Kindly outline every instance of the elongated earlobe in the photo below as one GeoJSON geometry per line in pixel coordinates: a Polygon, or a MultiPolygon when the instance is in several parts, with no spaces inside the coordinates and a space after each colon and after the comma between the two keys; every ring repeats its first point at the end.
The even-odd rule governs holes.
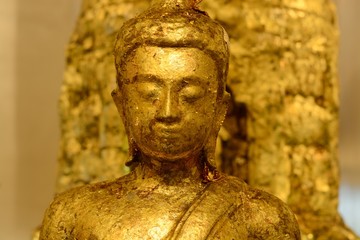
{"type": "Polygon", "coordinates": [[[220,176],[218,171],[216,167],[216,162],[215,155],[216,145],[218,133],[226,116],[227,111],[230,99],[230,97],[229,93],[225,92],[223,99],[222,99],[217,108],[216,113],[216,119],[214,120],[214,124],[211,132],[210,133],[208,140],[204,147],[204,174],[203,174],[206,181],[213,181],[219,178],[220,176]]]}
{"type": "Polygon", "coordinates": [[[120,90],[117,88],[115,89],[111,92],[111,95],[115,104],[120,115],[123,121],[124,121],[124,115],[122,103],[122,98],[120,90]]]}
{"type": "Polygon", "coordinates": [[[125,112],[124,101],[123,96],[120,90],[118,88],[113,90],[111,94],[115,104],[125,127],[125,130],[127,134],[128,138],[129,151],[128,155],[128,159],[126,163],[125,162],[126,166],[133,168],[135,165],[135,163],[138,163],[138,156],[139,152],[136,144],[133,139],[129,130],[128,123],[126,120],[125,116],[125,112]]]}
{"type": "Polygon", "coordinates": [[[139,153],[140,153],[135,142],[132,137],[128,136],[129,151],[128,155],[128,159],[125,164],[127,166],[131,168],[132,169],[140,162],[139,159],[139,153]]]}

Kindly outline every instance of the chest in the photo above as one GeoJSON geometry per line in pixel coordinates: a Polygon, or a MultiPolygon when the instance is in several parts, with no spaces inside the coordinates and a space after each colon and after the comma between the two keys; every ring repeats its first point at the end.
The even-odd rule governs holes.
{"type": "Polygon", "coordinates": [[[77,239],[110,239],[170,239],[179,223],[197,202],[200,195],[195,192],[175,192],[172,194],[162,191],[160,192],[156,190],[150,191],[135,190],[124,193],[121,197],[110,194],[106,196],[102,196],[92,201],[91,207],[87,206],[84,210],[77,213],[76,220],[74,225],[73,234],[77,239]]]}

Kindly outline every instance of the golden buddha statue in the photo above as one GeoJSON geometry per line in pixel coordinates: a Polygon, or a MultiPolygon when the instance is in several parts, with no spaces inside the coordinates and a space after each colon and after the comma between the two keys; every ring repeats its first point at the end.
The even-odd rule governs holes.
{"type": "MultiPolygon", "coordinates": [[[[338,100],[337,58],[338,36],[336,10],[332,0],[293,0],[280,2],[276,0],[263,1],[243,0],[214,0],[201,2],[200,6],[214,19],[223,25],[230,37],[231,51],[227,88],[232,97],[227,115],[219,134],[216,155],[217,167],[226,173],[243,179],[252,186],[272,193],[288,204],[297,217],[303,239],[330,239],[349,240],[358,238],[344,223],[337,210],[339,178],[337,150],[338,100]]],[[[125,164],[127,158],[128,146],[125,130],[109,92],[115,88],[116,73],[111,53],[118,28],[125,21],[148,9],[151,0],[82,0],[81,12],[67,49],[67,63],[59,101],[61,124],[61,136],[58,163],[57,193],[85,184],[118,178],[129,172],[125,164]]]]}
{"type": "Polygon", "coordinates": [[[225,90],[229,56],[227,35],[224,29],[196,7],[196,0],[160,0],[153,3],[149,10],[126,22],[121,29],[115,45],[115,62],[117,74],[117,89],[113,91],[112,95],[128,135],[130,159],[127,164],[133,169],[129,174],[114,180],[91,184],[69,190],[57,196],[47,211],[41,228],[40,239],[222,239],[301,239],[298,225],[292,212],[281,200],[265,192],[251,188],[240,179],[217,172],[214,162],[215,145],[218,132],[225,117],[230,96],[225,90]]]}

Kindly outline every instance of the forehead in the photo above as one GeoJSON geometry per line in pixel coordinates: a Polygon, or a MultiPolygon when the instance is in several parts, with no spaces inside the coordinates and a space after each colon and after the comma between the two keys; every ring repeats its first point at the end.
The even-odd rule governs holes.
{"type": "Polygon", "coordinates": [[[125,70],[124,77],[129,80],[133,79],[134,76],[139,75],[153,75],[162,78],[173,79],[190,77],[194,76],[196,77],[209,79],[215,77],[217,73],[215,62],[212,58],[200,50],[195,48],[167,48],[152,46],[145,47],[140,47],[136,49],[134,54],[128,59],[125,70]]]}

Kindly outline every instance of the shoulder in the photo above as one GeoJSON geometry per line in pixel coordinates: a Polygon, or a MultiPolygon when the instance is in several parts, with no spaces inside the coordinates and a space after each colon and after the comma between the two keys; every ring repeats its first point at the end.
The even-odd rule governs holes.
{"type": "Polygon", "coordinates": [[[280,237],[281,235],[281,239],[300,239],[300,233],[298,224],[295,216],[287,205],[275,196],[263,191],[251,188],[249,188],[248,192],[248,206],[249,210],[247,213],[246,217],[249,223],[249,233],[255,237],[259,236],[280,237]]]}
{"type": "Polygon", "coordinates": [[[228,201],[232,201],[237,207],[231,212],[232,219],[235,219],[246,224],[247,234],[250,239],[300,239],[300,231],[295,216],[287,205],[274,195],[268,193],[251,187],[241,180],[235,177],[225,176],[218,183],[220,191],[230,193],[231,197],[228,201]]]}
{"type": "Polygon", "coordinates": [[[113,181],[107,181],[78,187],[56,195],[50,206],[46,210],[40,232],[40,240],[46,240],[67,239],[69,233],[75,226],[75,222],[78,217],[81,216],[84,206],[91,207],[89,206],[94,205],[106,194],[115,194],[121,196],[123,191],[122,187],[124,183],[132,180],[131,174],[113,181]]]}
{"type": "Polygon", "coordinates": [[[76,188],[65,192],[56,196],[55,197],[50,206],[46,209],[45,213],[40,232],[40,240],[49,240],[62,239],[66,239],[67,225],[71,225],[71,220],[72,216],[70,216],[71,210],[74,209],[74,204],[75,194],[75,190],[81,188],[76,188]]]}

